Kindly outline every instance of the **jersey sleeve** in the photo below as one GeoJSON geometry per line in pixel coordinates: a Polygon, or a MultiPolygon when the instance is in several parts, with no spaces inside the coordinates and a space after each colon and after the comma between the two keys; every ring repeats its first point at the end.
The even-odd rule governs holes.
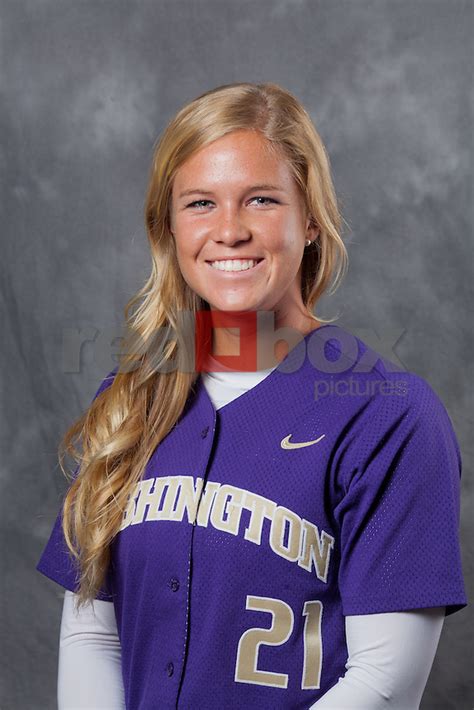
{"type": "MultiPolygon", "coordinates": [[[[62,530],[63,503],[57,515],[51,534],[36,566],[36,570],[70,591],[76,592],[79,585],[79,574],[76,563],[68,548],[62,530]]],[[[95,598],[104,601],[113,601],[112,577],[110,567],[107,572],[104,584],[95,598]]],[[[92,401],[111,384],[116,373],[116,367],[102,381],[92,401]]],[[[74,477],[78,471],[78,467],[75,468],[74,477]]]]}
{"type": "Polygon", "coordinates": [[[399,611],[421,608],[446,606],[446,616],[467,606],[462,568],[459,533],[460,504],[461,454],[451,420],[441,400],[423,378],[412,374],[405,395],[385,394],[366,421],[360,421],[356,431],[351,434],[344,463],[342,497],[334,510],[340,536],[339,588],[344,616],[399,611]]]}

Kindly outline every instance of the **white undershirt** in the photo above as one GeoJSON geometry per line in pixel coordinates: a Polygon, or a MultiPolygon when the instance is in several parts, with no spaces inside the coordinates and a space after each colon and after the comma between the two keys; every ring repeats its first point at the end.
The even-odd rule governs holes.
{"type": "MultiPolygon", "coordinates": [[[[349,655],[344,676],[319,700],[310,707],[319,710],[418,710],[421,699],[436,652],[445,616],[445,607],[398,612],[345,616],[346,641],[349,655]]],[[[76,594],[65,590],[61,623],[58,671],[58,710],[125,710],[125,705],[121,666],[121,651],[113,602],[96,600],[78,612],[75,608],[76,594]]],[[[220,371],[204,373],[203,381],[214,407],[218,409],[242,394],[266,377],[274,368],[253,372],[220,371]]]]}

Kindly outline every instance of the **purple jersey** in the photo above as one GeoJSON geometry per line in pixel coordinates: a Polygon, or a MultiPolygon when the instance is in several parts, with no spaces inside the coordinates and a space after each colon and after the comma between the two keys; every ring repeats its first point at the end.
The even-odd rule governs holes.
{"type": "MultiPolygon", "coordinates": [[[[131,498],[119,533],[112,544],[110,569],[99,598],[114,601],[122,652],[122,669],[127,709],[201,708],[307,709],[344,676],[347,653],[344,616],[445,606],[449,615],[467,605],[460,555],[459,534],[461,456],[451,420],[441,400],[423,378],[400,369],[340,326],[326,325],[308,334],[263,381],[216,411],[199,377],[178,423],[155,450],[131,498]]],[[[60,531],[60,512],[37,569],[69,590],[77,590],[77,575],[60,531]]],[[[97,394],[113,380],[114,370],[103,382],[97,394]]]]}

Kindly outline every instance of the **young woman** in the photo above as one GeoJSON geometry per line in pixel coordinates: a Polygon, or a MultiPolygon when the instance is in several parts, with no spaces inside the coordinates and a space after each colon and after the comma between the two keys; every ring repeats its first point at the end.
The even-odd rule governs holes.
{"type": "Polygon", "coordinates": [[[59,708],[158,708],[338,708],[418,708],[446,616],[466,606],[458,537],[461,458],[455,434],[445,407],[425,379],[397,367],[348,331],[313,315],[314,306],[331,285],[334,289],[347,267],[347,255],[340,234],[341,222],[325,149],[308,113],[291,94],[274,84],[226,84],[202,95],[181,109],[166,128],[155,150],[146,205],[146,221],[152,257],[152,276],[124,311],[128,329],[118,366],[103,380],[87,412],[68,430],[60,448],[60,465],[67,450],[79,463],[37,569],[66,588],[61,628],[58,685],[59,708]]]}

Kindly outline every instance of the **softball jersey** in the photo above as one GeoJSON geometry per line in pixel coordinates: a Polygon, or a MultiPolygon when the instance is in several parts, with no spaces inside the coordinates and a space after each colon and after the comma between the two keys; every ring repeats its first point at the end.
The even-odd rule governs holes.
{"type": "MultiPolygon", "coordinates": [[[[466,606],[458,537],[461,455],[449,415],[437,395],[421,377],[399,369],[341,327],[328,324],[307,335],[278,365],[252,387],[217,409],[200,377],[177,424],[158,446],[130,498],[121,529],[113,543],[110,569],[97,599],[114,602],[120,646],[126,708],[250,707],[307,709],[341,685],[349,657],[345,618],[444,607],[448,615],[466,606]]],[[[60,512],[37,569],[73,592],[77,589],[77,573],[66,550],[60,529],[60,512]]],[[[97,392],[109,385],[115,374],[112,370],[97,392]]]]}

